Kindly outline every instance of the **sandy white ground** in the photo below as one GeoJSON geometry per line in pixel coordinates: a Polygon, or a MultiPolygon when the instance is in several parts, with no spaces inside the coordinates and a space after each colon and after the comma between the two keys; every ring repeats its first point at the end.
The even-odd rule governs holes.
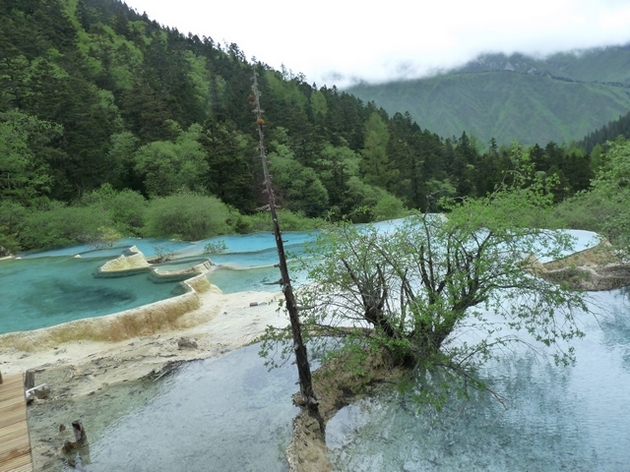
{"type": "MultiPolygon", "coordinates": [[[[212,290],[198,295],[201,306],[180,317],[178,324],[183,327],[167,326],[164,330],[156,329],[154,334],[136,336],[132,334],[124,340],[112,342],[86,339],[74,340],[51,344],[47,335],[49,331],[64,329],[66,325],[29,332],[15,333],[0,337],[0,370],[5,376],[25,372],[29,369],[43,370],[51,367],[72,366],[78,370],[82,364],[91,362],[94,356],[119,362],[119,369],[124,369],[126,378],[144,375],[168,360],[184,360],[210,357],[249,344],[262,333],[268,324],[281,326],[287,323],[286,315],[278,310],[279,295],[268,292],[242,292],[228,295],[212,290]],[[198,348],[178,348],[178,339],[186,337],[196,341],[198,348]]],[[[119,380],[124,375],[115,375],[109,372],[93,372],[94,380],[100,383],[119,380]]],[[[98,320],[85,320],[85,325],[96,324],[98,320]]],[[[104,318],[113,319],[121,314],[115,314],[104,318]]]]}
{"type": "Polygon", "coordinates": [[[51,398],[35,401],[35,405],[29,406],[29,427],[36,470],[59,470],[59,451],[65,439],[71,439],[67,433],[59,433],[59,425],[81,417],[84,423],[89,423],[91,414],[97,414],[112,387],[151,375],[159,375],[163,367],[172,362],[215,357],[250,343],[263,332],[267,325],[284,326],[288,321],[284,311],[278,309],[282,294],[267,292],[244,292],[224,295],[215,287],[208,284],[204,275],[190,284],[198,288],[184,295],[133,310],[104,317],[77,321],[46,329],[0,336],[0,371],[5,376],[25,372],[30,369],[36,370],[35,383],[48,383],[51,389],[51,398]],[[180,347],[177,342],[183,337],[196,343],[197,347],[180,347]]]}

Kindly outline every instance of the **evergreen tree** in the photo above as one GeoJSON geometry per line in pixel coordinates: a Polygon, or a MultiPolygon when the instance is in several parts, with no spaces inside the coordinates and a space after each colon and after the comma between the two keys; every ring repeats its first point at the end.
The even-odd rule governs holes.
{"type": "Polygon", "coordinates": [[[254,147],[249,137],[238,133],[233,123],[222,123],[209,119],[205,123],[199,140],[206,154],[208,169],[205,186],[209,192],[218,197],[224,202],[233,206],[242,212],[249,213],[254,210],[256,203],[254,197],[255,182],[252,167],[252,159],[248,152],[254,147]]]}
{"type": "Polygon", "coordinates": [[[387,189],[395,185],[398,174],[391,164],[387,152],[390,135],[386,124],[377,112],[373,112],[365,125],[365,138],[363,147],[361,151],[362,158],[360,168],[365,183],[387,189]]]}

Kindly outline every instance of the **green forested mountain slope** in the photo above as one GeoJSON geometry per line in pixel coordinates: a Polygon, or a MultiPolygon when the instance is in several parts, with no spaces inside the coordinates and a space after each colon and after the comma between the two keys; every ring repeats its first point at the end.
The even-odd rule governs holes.
{"type": "Polygon", "coordinates": [[[617,119],[612,121],[598,129],[591,132],[576,144],[590,154],[597,146],[601,147],[606,145],[610,141],[615,141],[621,137],[626,139],[630,139],[630,112],[617,119]]]}
{"type": "MultiPolygon", "coordinates": [[[[179,189],[215,195],[242,212],[251,213],[265,198],[260,195],[258,170],[251,156],[255,154],[255,125],[248,100],[254,64],[249,65],[236,44],[221,47],[208,38],[201,38],[162,27],[116,0],[3,0],[0,4],[0,140],[7,152],[0,155],[0,193],[4,199],[31,207],[36,201],[53,200],[72,203],[107,182],[116,190],[129,189],[148,198],[168,196],[179,189]]],[[[268,111],[270,150],[282,140],[294,162],[290,182],[298,181],[308,154],[318,153],[328,142],[351,147],[354,153],[363,147],[364,122],[375,109],[363,106],[359,100],[334,89],[315,90],[299,77],[286,77],[263,64],[257,65],[268,111]]],[[[323,202],[300,205],[312,216],[318,216],[330,202],[320,181],[314,183],[323,202]]]]}
{"type": "MultiPolygon", "coordinates": [[[[236,44],[221,46],[211,40],[164,27],[132,10],[119,0],[0,0],[0,246],[25,249],[99,239],[103,234],[164,235],[198,239],[220,232],[247,231],[256,227],[257,209],[266,203],[257,151],[257,128],[250,98],[253,70],[258,74],[265,110],[267,148],[279,205],[301,217],[349,218],[355,222],[397,216],[405,204],[416,207],[421,199],[410,196],[409,187],[399,187],[396,177],[405,164],[394,149],[387,150],[392,121],[385,112],[335,88],[314,88],[301,77],[273,70],[264,63],[249,64],[236,44]],[[203,218],[209,210],[215,218],[203,218]]],[[[414,134],[423,132],[410,121],[402,121],[397,127],[409,149],[414,134]]],[[[442,146],[439,137],[428,134],[428,140],[442,146]]]]}
{"type": "Polygon", "coordinates": [[[359,84],[347,90],[365,101],[373,101],[390,113],[409,111],[418,124],[444,136],[458,135],[465,130],[487,143],[493,137],[500,143],[506,144],[514,140],[527,144],[553,142],[569,142],[580,139],[593,130],[630,111],[630,89],[623,85],[630,82],[630,51],[622,47],[584,52],[580,55],[568,54],[557,54],[543,61],[520,55],[482,55],[459,70],[424,79],[375,85],[359,84]]]}
{"type": "MultiPolygon", "coordinates": [[[[483,95],[496,96],[500,87],[492,85],[486,77],[500,76],[503,82],[522,81],[532,89],[526,94],[504,95],[503,128],[510,133],[518,129],[517,118],[543,123],[535,140],[545,147],[500,146],[494,141],[485,152],[469,134],[483,136],[477,129],[466,126],[465,115],[498,113],[502,110],[483,111],[477,87],[461,87],[455,93],[447,80],[430,82],[426,94],[439,114],[430,123],[418,125],[409,114],[392,113],[335,88],[309,86],[304,77],[276,71],[263,63],[249,63],[236,44],[221,46],[213,41],[161,26],[116,0],[0,0],[0,247],[16,250],[112,239],[116,235],[167,236],[198,240],[223,232],[256,230],[268,216],[257,211],[266,203],[257,148],[257,131],[251,94],[252,74],[256,70],[263,99],[266,143],[277,201],[298,224],[303,217],[360,222],[399,216],[405,207],[439,211],[439,196],[480,196],[492,191],[508,172],[529,158],[533,172],[560,176],[548,186],[558,201],[588,186],[592,173],[590,156],[579,150],[544,144],[549,138],[545,130],[558,120],[552,112],[573,95],[568,91],[579,86],[583,97],[571,103],[590,110],[598,107],[590,96],[608,96],[611,107],[624,96],[624,89],[555,81],[557,102],[537,97],[537,82],[527,82],[528,75],[501,73],[467,74],[484,84],[483,95]],[[437,99],[443,95],[456,97],[465,112],[450,114],[437,99]],[[443,122],[454,128],[445,139],[433,131],[443,122]],[[539,105],[536,112],[529,111],[530,102],[539,105]]],[[[597,123],[584,119],[583,127],[592,132],[597,123]]]]}
{"type": "Polygon", "coordinates": [[[630,84],[630,46],[614,46],[603,48],[596,48],[579,51],[559,53],[554,54],[542,59],[520,54],[483,54],[455,71],[457,72],[477,72],[511,70],[522,73],[538,74],[578,81],[591,82],[617,83],[626,85],[630,84]]]}

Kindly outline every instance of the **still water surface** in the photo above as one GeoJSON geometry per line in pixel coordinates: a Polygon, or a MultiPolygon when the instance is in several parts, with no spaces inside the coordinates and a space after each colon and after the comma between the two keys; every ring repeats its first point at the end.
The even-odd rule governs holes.
{"type": "MultiPolygon", "coordinates": [[[[126,239],[118,241],[113,247],[99,249],[86,245],[41,252],[22,254],[20,259],[0,260],[0,293],[6,295],[0,308],[0,334],[48,327],[79,319],[101,316],[127,310],[182,294],[185,288],[177,282],[157,283],[146,273],[116,278],[95,278],[94,274],[100,266],[124,253],[130,246],[136,246],[147,258],[162,253],[171,253],[175,259],[156,267],[164,271],[185,269],[209,259],[215,264],[214,270],[208,274],[209,281],[228,293],[243,291],[279,291],[279,286],[273,283],[280,277],[279,269],[274,266],[278,261],[274,236],[270,232],[246,235],[231,235],[212,238],[197,242],[187,242],[156,239],[126,239]],[[223,243],[227,249],[219,254],[203,254],[207,243],[223,243]]],[[[303,254],[305,242],[315,238],[310,232],[287,232],[284,236],[287,254],[293,258],[303,254]]],[[[294,270],[293,279],[298,282],[304,277],[294,270]]]]}
{"type": "Polygon", "coordinates": [[[452,399],[443,412],[436,413],[427,408],[420,411],[409,394],[400,393],[393,389],[383,390],[376,396],[344,408],[328,424],[327,439],[335,471],[564,471],[629,471],[630,464],[630,289],[592,293],[592,306],[598,317],[584,316],[582,322],[586,337],[574,342],[578,360],[572,367],[557,367],[552,361],[528,352],[516,352],[488,366],[483,374],[490,387],[507,398],[506,408],[488,394],[475,394],[468,401],[452,399]]]}
{"type": "MultiPolygon", "coordinates": [[[[473,394],[467,401],[454,399],[439,414],[427,408],[420,411],[410,396],[392,387],[384,388],[374,397],[343,408],[328,424],[327,437],[333,469],[339,472],[372,471],[517,471],[528,472],[585,471],[628,471],[630,461],[630,289],[592,293],[593,309],[599,313],[596,318],[589,315],[581,319],[587,337],[575,342],[578,363],[569,367],[558,367],[546,358],[525,351],[509,354],[499,362],[487,366],[483,374],[489,386],[507,399],[505,407],[486,393],[473,394]]],[[[297,391],[295,366],[290,363],[268,373],[257,353],[257,346],[250,346],[219,358],[191,363],[165,381],[154,398],[145,405],[123,416],[91,441],[89,471],[127,470],[132,471],[282,471],[288,468],[282,454],[290,440],[292,416],[297,412],[291,404],[291,395],[297,391]]]]}
{"type": "MultiPolygon", "coordinates": [[[[129,238],[118,241],[110,248],[96,248],[90,245],[77,246],[41,252],[22,254],[22,259],[0,261],[0,292],[6,301],[0,308],[0,334],[16,331],[38,329],[79,319],[106,315],[134,308],[181,294],[185,288],[176,282],[156,284],[146,273],[115,279],[94,278],[93,273],[105,262],[120,255],[131,246],[136,246],[147,258],[157,254],[172,253],[174,261],[161,267],[164,271],[184,269],[209,258],[216,266],[208,275],[209,280],[226,293],[245,291],[278,291],[279,270],[274,266],[277,262],[275,239],[271,233],[256,233],[247,235],[226,235],[195,242],[172,241],[163,239],[137,239],[129,238]],[[203,254],[208,243],[222,245],[226,249],[219,254],[203,254]]],[[[283,238],[287,255],[294,259],[304,254],[306,244],[315,238],[316,232],[284,232],[283,238]]],[[[575,252],[597,244],[598,238],[593,232],[569,231],[575,239],[575,252]]],[[[304,273],[299,271],[296,263],[290,263],[292,278],[296,286],[307,281],[304,273]]],[[[402,220],[383,221],[375,225],[382,232],[392,231],[402,220]]]]}
{"type": "MultiPolygon", "coordinates": [[[[474,395],[466,402],[454,400],[441,414],[419,409],[408,396],[393,389],[384,390],[376,397],[342,409],[328,425],[327,438],[336,471],[430,471],[434,470],[541,471],[630,471],[630,293],[627,289],[593,294],[593,302],[599,318],[583,318],[584,339],[575,341],[578,363],[570,368],[556,367],[545,359],[522,352],[512,353],[503,361],[489,366],[483,374],[490,386],[508,398],[507,409],[487,395],[474,395]]],[[[91,439],[89,470],[169,471],[224,470],[287,470],[282,454],[290,438],[290,423],[295,412],[290,396],[297,390],[294,365],[267,374],[254,346],[214,359],[192,363],[164,381],[155,397],[145,405],[117,417],[113,424],[91,439]]],[[[98,279],[98,287],[87,283],[96,267],[103,262],[98,251],[74,260],[75,250],[0,264],[0,285],[28,308],[20,312],[18,306],[0,307],[0,332],[41,327],[41,319],[53,316],[49,325],[61,323],[69,312],[82,316],[101,316],[88,311],[102,300],[109,313],[120,311],[123,302],[139,295],[128,279],[98,279]],[[121,286],[102,286],[100,281],[124,281],[121,286]],[[63,315],[50,315],[55,306],[63,315]]],[[[266,283],[278,278],[271,235],[223,237],[229,250],[211,259],[222,266],[209,277],[226,292],[250,289],[270,290],[266,283]]],[[[178,243],[177,249],[184,257],[195,257],[202,253],[203,243],[178,243]]],[[[312,235],[300,233],[291,236],[296,253],[312,235]]],[[[169,288],[161,285],[157,291],[161,297],[172,296],[169,288]]],[[[150,256],[150,241],[142,241],[140,249],[150,256]]],[[[147,292],[157,292],[154,284],[147,292]]]]}
{"type": "Polygon", "coordinates": [[[93,275],[99,267],[112,258],[93,258],[48,257],[17,260],[0,261],[0,290],[3,295],[0,307],[0,334],[16,331],[30,330],[52,326],[78,319],[95,317],[110,314],[148,304],[184,293],[184,287],[174,282],[159,284],[154,283],[146,272],[131,277],[111,278],[95,278],[93,275]]]}
{"type": "MultiPolygon", "coordinates": [[[[220,358],[189,363],[163,382],[154,398],[145,405],[120,418],[97,436],[90,439],[89,463],[82,463],[88,471],[184,472],[207,471],[235,472],[282,471],[289,470],[283,453],[290,441],[292,430],[292,420],[298,410],[292,405],[291,396],[296,390],[296,367],[289,363],[269,373],[257,353],[258,345],[252,345],[227,354],[220,358]]],[[[121,407],[126,399],[120,398],[121,407]]]]}

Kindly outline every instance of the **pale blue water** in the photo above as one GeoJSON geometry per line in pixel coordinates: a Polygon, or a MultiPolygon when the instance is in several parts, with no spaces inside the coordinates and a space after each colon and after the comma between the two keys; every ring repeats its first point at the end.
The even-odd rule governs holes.
{"type": "Polygon", "coordinates": [[[230,353],[220,358],[189,363],[162,383],[158,394],[144,406],[121,418],[96,437],[90,437],[90,464],[83,464],[88,471],[182,472],[207,471],[235,472],[282,471],[289,470],[283,453],[291,439],[292,421],[298,410],[292,405],[291,396],[295,390],[296,367],[290,363],[269,373],[257,353],[258,346],[254,345],[230,353]]]}
{"type": "Polygon", "coordinates": [[[93,273],[110,258],[77,259],[69,257],[47,257],[16,260],[0,261],[0,289],[3,295],[0,310],[0,334],[16,331],[29,330],[52,326],[74,320],[105,315],[148,304],[184,293],[184,287],[175,282],[159,284],[152,282],[147,273],[118,278],[94,278],[93,273]]]}
{"type": "MultiPolygon", "coordinates": [[[[21,260],[0,261],[0,290],[7,302],[0,306],[0,334],[15,331],[42,328],[78,319],[105,315],[133,308],[174,296],[182,293],[182,287],[176,283],[156,284],[143,274],[117,279],[94,279],[92,273],[107,260],[117,257],[133,245],[149,258],[160,253],[171,253],[176,259],[159,267],[165,270],[184,269],[210,258],[217,268],[208,275],[209,280],[226,293],[245,291],[277,291],[280,287],[272,283],[279,279],[279,270],[274,266],[278,261],[273,233],[256,233],[248,235],[227,235],[196,242],[173,241],[164,239],[143,239],[129,238],[117,241],[111,248],[96,248],[92,245],[83,245],[47,251],[23,254],[21,260]],[[204,250],[208,243],[225,245],[226,249],[219,254],[205,255],[204,250]]],[[[284,232],[283,237],[288,257],[293,259],[303,255],[305,244],[315,238],[316,232],[284,232]]],[[[569,231],[576,239],[576,251],[595,245],[598,239],[594,233],[583,231],[569,231]]],[[[298,285],[306,282],[304,273],[299,271],[297,264],[289,263],[294,284],[298,285]]],[[[404,220],[377,222],[376,227],[383,232],[391,231],[404,220]]]]}
{"type": "MultiPolygon", "coordinates": [[[[0,334],[48,327],[74,320],[111,314],[169,298],[183,293],[184,287],[177,282],[164,283],[151,279],[147,273],[117,278],[96,278],[92,276],[102,264],[122,254],[131,246],[135,246],[148,258],[160,253],[172,253],[175,259],[157,266],[160,270],[174,271],[188,268],[210,259],[217,265],[217,270],[209,274],[209,280],[228,293],[247,290],[278,291],[279,285],[267,283],[279,280],[279,270],[273,266],[278,262],[274,236],[270,233],[246,235],[233,235],[214,238],[194,243],[159,239],[125,239],[116,242],[113,247],[96,249],[89,244],[41,252],[21,254],[21,258],[0,261],[0,289],[2,294],[7,294],[0,309],[0,334]],[[205,244],[223,242],[228,247],[223,253],[210,256],[204,254],[205,244]]],[[[302,253],[306,241],[314,239],[310,233],[285,233],[286,253],[292,257],[302,253]]]]}
{"type": "MultiPolygon", "coordinates": [[[[389,388],[373,398],[342,409],[329,424],[327,433],[330,455],[336,471],[630,471],[630,306],[628,289],[593,294],[599,317],[582,319],[587,336],[575,342],[578,364],[569,368],[557,367],[545,360],[520,351],[487,368],[484,375],[489,385],[509,399],[507,410],[488,395],[475,395],[466,403],[455,399],[439,414],[419,410],[409,397],[389,388]]],[[[290,424],[295,411],[290,398],[297,389],[295,367],[290,363],[268,374],[254,346],[213,360],[192,363],[165,381],[159,394],[145,406],[121,417],[103,433],[90,438],[90,464],[85,464],[86,470],[179,471],[211,470],[258,471],[286,470],[283,452],[290,439],[290,424]]],[[[0,261],[0,285],[7,300],[20,299],[26,308],[0,306],[0,328],[29,329],[23,326],[39,327],[47,316],[54,325],[72,313],[82,317],[101,316],[90,311],[94,305],[104,306],[111,314],[128,302],[137,303],[139,279],[93,279],[90,273],[105,260],[95,256],[111,255],[84,247],[35,255],[21,261],[0,261]],[[84,252],[83,259],[70,258],[80,250],[84,252]],[[101,285],[105,281],[121,285],[101,285]]],[[[278,278],[273,237],[269,234],[217,238],[228,245],[226,253],[211,258],[222,266],[209,277],[226,292],[254,289],[269,290],[267,283],[278,278]]],[[[175,243],[179,255],[191,262],[199,256],[208,240],[195,243],[175,243]]],[[[303,242],[313,237],[307,233],[285,234],[292,251],[299,253],[303,242]]],[[[156,241],[132,240],[136,245],[150,257],[156,241]]],[[[593,234],[580,232],[578,244],[593,246],[593,234]]],[[[147,292],[157,292],[164,298],[166,286],[151,284],[147,292]]]]}
{"type": "MultiPolygon", "coordinates": [[[[547,359],[527,352],[516,352],[487,367],[483,374],[489,386],[507,398],[506,408],[486,393],[473,394],[468,401],[452,399],[440,413],[427,408],[420,410],[410,396],[391,386],[382,388],[378,395],[343,408],[327,425],[327,441],[335,472],[371,471],[378,472],[464,471],[517,472],[595,471],[625,472],[630,468],[630,289],[594,293],[592,302],[599,319],[587,316],[581,319],[587,337],[575,342],[578,363],[570,367],[557,367],[547,359]]],[[[257,353],[257,345],[233,352],[221,358],[191,363],[165,381],[157,395],[144,406],[121,417],[90,441],[90,464],[83,464],[89,472],[113,470],[186,472],[191,471],[284,471],[288,468],[282,455],[290,440],[292,416],[297,412],[291,403],[291,395],[297,390],[295,366],[289,361],[279,369],[267,372],[257,353]]]]}
{"type": "Polygon", "coordinates": [[[598,317],[582,317],[586,337],[571,343],[576,347],[577,361],[573,367],[559,367],[547,359],[524,352],[515,353],[487,367],[484,376],[490,387],[507,398],[507,409],[488,394],[475,394],[469,401],[451,399],[444,411],[437,413],[426,407],[421,413],[409,394],[402,394],[392,389],[383,390],[379,395],[344,408],[328,423],[327,440],[335,471],[514,471],[532,472],[581,471],[624,472],[630,469],[630,295],[630,289],[594,293],[592,306],[598,317]]]}

